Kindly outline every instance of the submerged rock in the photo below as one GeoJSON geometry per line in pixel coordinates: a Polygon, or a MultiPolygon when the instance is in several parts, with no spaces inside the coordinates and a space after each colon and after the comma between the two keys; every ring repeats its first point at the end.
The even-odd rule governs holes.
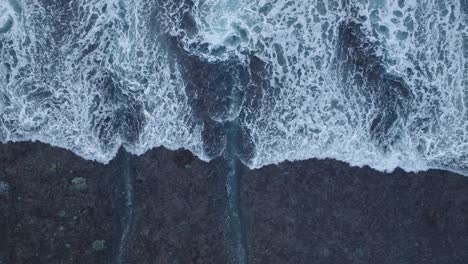
{"type": "Polygon", "coordinates": [[[0,182],[0,196],[7,195],[8,195],[10,187],[10,186],[7,182],[1,181],[0,182]]]}
{"type": "Polygon", "coordinates": [[[106,249],[105,240],[95,240],[92,245],[93,250],[96,251],[102,251],[106,249]]]}
{"type": "Polygon", "coordinates": [[[84,191],[88,188],[86,179],[85,179],[81,177],[75,177],[71,182],[73,186],[74,189],[80,191],[84,191]]]}

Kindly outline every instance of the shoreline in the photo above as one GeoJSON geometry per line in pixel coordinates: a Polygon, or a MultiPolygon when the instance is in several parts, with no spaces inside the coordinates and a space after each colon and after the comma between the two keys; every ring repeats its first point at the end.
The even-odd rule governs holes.
{"type": "MultiPolygon", "coordinates": [[[[0,263],[112,263],[119,256],[122,263],[231,263],[230,234],[226,224],[229,196],[226,191],[226,184],[229,180],[221,157],[205,163],[186,150],[171,151],[163,148],[153,149],[140,156],[129,155],[124,177],[119,159],[114,159],[106,165],[81,158],[70,151],[38,142],[0,143],[0,216],[0,238],[0,263]],[[128,184],[132,185],[131,204],[128,199],[128,184]],[[122,251],[122,238],[125,242],[126,251],[122,251]]],[[[468,203],[468,177],[443,170],[407,173],[398,168],[393,173],[380,172],[367,167],[353,167],[341,161],[312,159],[266,166],[250,171],[245,166],[239,169],[239,189],[238,206],[247,263],[309,263],[311,258],[323,263],[418,263],[425,259],[430,263],[465,263],[468,258],[468,203]]]]}
{"type": "MultiPolygon", "coordinates": [[[[243,167],[250,171],[261,170],[272,166],[275,167],[285,166],[287,164],[291,164],[312,161],[331,161],[340,163],[351,168],[368,169],[375,171],[377,173],[392,174],[396,171],[402,171],[407,174],[414,174],[427,173],[433,171],[442,171],[467,177],[461,170],[452,169],[441,166],[439,167],[431,167],[427,169],[415,170],[407,170],[399,166],[396,167],[391,170],[382,170],[375,168],[368,164],[360,165],[355,165],[347,161],[329,157],[322,158],[312,157],[313,158],[301,159],[284,159],[279,162],[274,162],[251,168],[241,160],[240,161],[243,167]]],[[[150,152],[161,150],[175,152],[188,152],[197,159],[203,162],[208,163],[222,159],[222,155],[214,158],[206,158],[199,156],[188,149],[184,148],[171,149],[164,146],[159,146],[151,148],[141,153],[134,153],[128,150],[123,146],[120,147],[112,158],[106,162],[91,158],[81,156],[73,151],[66,148],[37,140],[29,140],[25,141],[14,141],[0,142],[0,145],[27,144],[27,143],[43,145],[47,147],[60,149],[69,152],[78,157],[86,161],[94,162],[106,166],[113,162],[117,158],[118,154],[122,149],[127,153],[133,157],[138,158],[143,156],[150,152]]]]}

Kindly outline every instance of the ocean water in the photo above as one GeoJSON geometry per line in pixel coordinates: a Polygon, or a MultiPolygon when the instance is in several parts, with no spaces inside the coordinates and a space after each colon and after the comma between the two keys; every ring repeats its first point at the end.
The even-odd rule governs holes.
{"type": "Polygon", "coordinates": [[[0,142],[37,140],[68,149],[83,157],[107,163],[122,145],[131,153],[140,154],[153,147],[164,146],[170,149],[186,148],[206,161],[232,151],[247,167],[254,168],[289,160],[334,158],[359,166],[368,165],[378,170],[391,171],[397,167],[412,171],[441,168],[468,175],[468,0],[462,0],[235,0],[160,0],[2,0],[0,4],[0,142]],[[231,139],[234,127],[236,140],[231,139]]]}

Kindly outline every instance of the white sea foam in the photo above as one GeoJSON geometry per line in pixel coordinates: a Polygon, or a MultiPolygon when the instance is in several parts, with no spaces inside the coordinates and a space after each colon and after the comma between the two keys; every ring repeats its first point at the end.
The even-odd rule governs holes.
{"type": "Polygon", "coordinates": [[[86,158],[106,162],[113,158],[121,145],[136,153],[141,153],[153,147],[163,145],[171,149],[186,148],[203,157],[200,135],[201,126],[194,123],[177,66],[170,62],[169,56],[158,39],[158,24],[152,16],[158,16],[156,7],[137,0],[127,6],[123,1],[106,0],[71,1],[67,3],[46,5],[40,1],[29,0],[22,2],[21,18],[10,31],[0,35],[0,56],[2,63],[0,71],[0,138],[2,142],[10,141],[37,140],[69,149],[86,158]]]}
{"type": "MultiPolygon", "coordinates": [[[[463,49],[463,35],[466,39],[466,14],[458,1],[445,2],[432,0],[422,1],[367,1],[363,0],[344,6],[340,6],[341,1],[288,1],[274,2],[272,11],[262,20],[268,23],[259,39],[262,46],[270,47],[260,53],[262,58],[272,66],[272,87],[279,90],[271,104],[265,102],[261,110],[245,124],[251,131],[255,143],[256,155],[249,163],[252,168],[287,160],[297,160],[311,158],[333,158],[346,161],[354,165],[368,165],[376,169],[390,171],[398,166],[408,170],[424,170],[428,168],[443,168],[466,173],[468,149],[467,76],[466,53],[463,49]],[[406,117],[400,117],[390,130],[398,136],[397,141],[382,148],[370,135],[370,125],[378,110],[374,102],[370,102],[361,87],[354,87],[349,83],[341,83],[333,65],[338,36],[337,27],[344,20],[354,19],[349,12],[351,7],[357,9],[361,17],[367,18],[364,27],[370,40],[378,43],[378,53],[382,58],[388,73],[401,77],[410,88],[413,99],[406,117]]],[[[269,4],[259,2],[258,7],[269,4]]]]}
{"type": "Polygon", "coordinates": [[[261,98],[256,108],[235,109],[241,126],[249,131],[254,153],[245,162],[251,169],[286,160],[334,158],[359,166],[368,165],[379,170],[390,171],[397,167],[412,171],[441,168],[468,174],[468,5],[461,1],[422,0],[418,1],[383,0],[379,1],[363,0],[355,1],[321,0],[294,1],[286,0],[194,0],[192,8],[180,1],[149,4],[145,1],[99,0],[74,1],[58,6],[46,6],[38,0],[26,0],[16,10],[9,4],[0,5],[0,28],[10,20],[14,23],[6,32],[1,33],[0,66],[0,141],[38,140],[69,149],[86,158],[108,162],[122,145],[138,155],[153,147],[162,145],[172,149],[186,148],[208,161],[203,151],[202,126],[193,116],[180,67],[161,36],[166,32],[179,38],[181,46],[189,53],[207,62],[227,62],[233,58],[247,65],[252,55],[265,63],[265,78],[270,79],[261,92],[261,98]],[[372,124],[382,110],[367,83],[346,81],[341,74],[343,66],[338,56],[340,24],[357,21],[367,40],[374,44],[381,67],[388,75],[400,79],[409,90],[409,98],[399,98],[406,103],[398,106],[398,116],[378,141],[372,133],[372,124]],[[184,29],[182,14],[189,11],[197,30],[191,33],[184,29]]]}
{"type": "Polygon", "coordinates": [[[18,7],[17,3],[12,0],[5,0],[0,3],[0,33],[3,33],[9,31],[12,27],[15,19],[17,19],[19,14],[18,14],[20,10],[17,9],[18,7]]]}
{"type": "Polygon", "coordinates": [[[198,56],[203,59],[211,62],[227,60],[233,57],[242,57],[242,53],[252,50],[248,39],[253,36],[251,32],[259,22],[258,12],[250,9],[251,2],[244,0],[195,0],[193,6],[191,13],[193,19],[196,24],[197,30],[196,34],[186,34],[182,39],[182,44],[187,51],[198,56]]]}

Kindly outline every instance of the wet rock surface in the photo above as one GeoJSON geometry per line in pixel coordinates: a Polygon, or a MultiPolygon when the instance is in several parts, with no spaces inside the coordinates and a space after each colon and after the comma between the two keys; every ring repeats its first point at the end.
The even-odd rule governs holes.
{"type": "MultiPolygon", "coordinates": [[[[171,151],[160,148],[152,150],[139,157],[126,154],[122,151],[107,165],[85,160],[67,151],[39,143],[0,144],[0,263],[113,263],[229,263],[229,245],[226,238],[226,176],[221,159],[206,164],[186,151],[171,151]]],[[[390,174],[377,172],[368,168],[350,167],[343,162],[311,160],[264,167],[255,171],[242,170],[240,196],[240,208],[249,263],[468,263],[468,178],[444,171],[432,171],[415,174],[398,170],[390,174]]]]}
{"type": "Polygon", "coordinates": [[[12,144],[0,145],[0,182],[9,182],[9,190],[7,195],[0,195],[0,264],[21,263],[106,263],[111,256],[110,251],[93,252],[92,242],[97,239],[108,241],[115,239],[115,223],[119,220],[113,213],[116,205],[112,202],[114,197],[112,186],[113,178],[106,166],[81,159],[67,151],[36,143],[12,144]],[[72,182],[76,176],[86,180],[89,188],[77,190],[72,182]]]}
{"type": "Polygon", "coordinates": [[[132,161],[134,172],[134,182],[135,197],[133,235],[129,242],[128,252],[125,263],[139,264],[144,263],[192,263],[196,264],[213,263],[227,263],[227,249],[224,242],[225,232],[225,177],[221,173],[220,163],[215,161],[210,163],[205,163],[195,158],[187,151],[169,151],[162,148],[148,153],[140,157],[133,157],[132,161]]]}
{"type": "Polygon", "coordinates": [[[432,171],[415,174],[398,170],[390,174],[377,172],[367,167],[362,168],[350,167],[344,163],[330,160],[321,161],[311,160],[297,163],[288,162],[277,166],[268,166],[244,175],[241,201],[246,229],[249,258],[249,263],[389,263],[468,263],[468,183],[468,178],[444,171],[432,171]]]}
{"type": "Polygon", "coordinates": [[[113,263],[227,263],[227,254],[224,242],[225,210],[224,178],[216,162],[204,163],[194,157],[187,151],[171,151],[157,149],[139,157],[128,155],[128,169],[122,165],[125,155],[121,150],[116,158],[107,165],[84,160],[68,151],[38,143],[16,143],[0,145],[0,181],[5,190],[0,196],[0,264],[27,263],[35,264],[76,263],[113,263]],[[127,192],[123,172],[126,168],[131,179],[133,194],[131,206],[127,206],[127,192]],[[123,232],[128,232],[126,239],[122,239],[123,232]],[[130,215],[133,221],[127,221],[130,215]]]}

